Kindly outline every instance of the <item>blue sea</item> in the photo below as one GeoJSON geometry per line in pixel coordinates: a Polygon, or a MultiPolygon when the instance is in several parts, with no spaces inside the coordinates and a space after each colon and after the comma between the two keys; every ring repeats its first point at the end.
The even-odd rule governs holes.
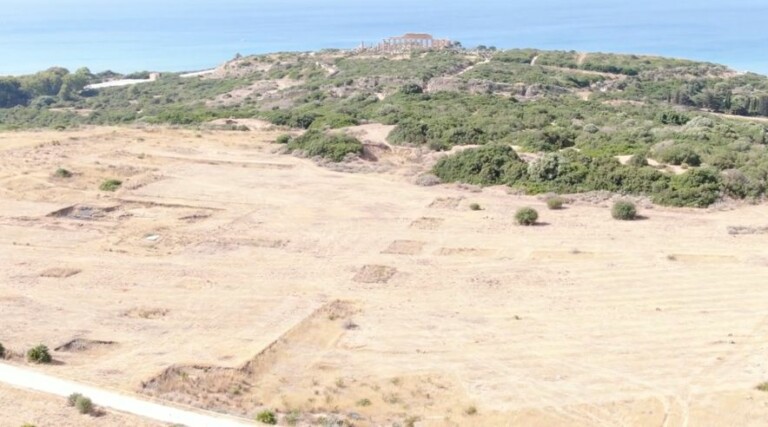
{"type": "Polygon", "coordinates": [[[481,44],[503,48],[531,47],[549,49],[655,54],[724,63],[737,70],[768,74],[768,35],[764,22],[768,14],[768,0],[472,0],[137,0],[0,0],[0,75],[30,73],[56,65],[74,69],[85,65],[95,72],[109,69],[124,73],[143,70],[164,71],[187,71],[211,68],[239,53],[244,55],[277,51],[304,51],[325,48],[354,48],[362,42],[373,43],[385,37],[410,32],[429,32],[438,37],[461,41],[467,47],[481,44]]]}

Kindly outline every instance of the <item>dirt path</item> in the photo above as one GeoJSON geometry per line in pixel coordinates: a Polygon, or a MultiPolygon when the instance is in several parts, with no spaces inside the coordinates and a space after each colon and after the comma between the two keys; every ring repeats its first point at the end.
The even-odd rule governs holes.
{"type": "Polygon", "coordinates": [[[98,388],[54,377],[30,370],[5,364],[0,364],[0,381],[15,388],[38,391],[59,396],[68,396],[73,393],[80,393],[92,399],[95,405],[164,422],[182,424],[189,427],[200,426],[221,426],[239,427],[253,424],[228,417],[209,415],[183,410],[146,401],[98,388]]]}
{"type": "Polygon", "coordinates": [[[478,63],[471,65],[467,67],[455,74],[455,76],[460,76],[472,70],[479,65],[486,64],[490,62],[490,58],[487,58],[482,61],[478,63]]]}

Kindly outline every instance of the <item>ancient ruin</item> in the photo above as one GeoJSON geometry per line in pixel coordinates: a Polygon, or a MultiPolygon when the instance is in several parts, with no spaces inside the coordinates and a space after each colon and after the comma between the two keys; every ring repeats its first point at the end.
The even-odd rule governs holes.
{"type": "Polygon", "coordinates": [[[387,38],[377,45],[371,46],[361,45],[361,50],[371,50],[386,53],[398,53],[409,52],[417,50],[439,50],[449,48],[457,44],[449,39],[435,39],[432,35],[423,33],[408,33],[404,35],[387,38]]]}

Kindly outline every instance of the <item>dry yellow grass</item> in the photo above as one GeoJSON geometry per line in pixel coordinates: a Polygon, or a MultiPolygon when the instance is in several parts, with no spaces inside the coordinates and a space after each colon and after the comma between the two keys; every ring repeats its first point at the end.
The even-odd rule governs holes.
{"type": "MultiPolygon", "coordinates": [[[[763,235],[728,235],[728,226],[765,227],[764,205],[725,211],[646,209],[647,221],[612,222],[608,206],[574,202],[564,211],[548,211],[542,201],[491,188],[470,197],[485,208],[481,215],[460,207],[469,193],[453,186],[417,187],[398,173],[345,174],[317,167],[310,161],[273,153],[276,133],[94,128],[69,132],[0,133],[0,339],[10,350],[19,351],[42,342],[54,349],[75,339],[115,343],[89,351],[54,351],[60,365],[36,368],[51,374],[249,416],[265,406],[301,413],[305,420],[332,412],[359,415],[356,425],[377,425],[419,416],[423,425],[761,425],[766,418],[766,396],[754,387],[768,377],[764,346],[768,339],[768,249],[763,235]],[[522,205],[537,208],[546,227],[517,227],[511,214],[522,205]],[[125,181],[116,193],[98,192],[98,184],[107,177],[125,181]],[[70,179],[51,178],[58,166],[75,172],[70,179]]],[[[19,407],[0,399],[0,413],[19,407]]],[[[34,414],[33,402],[20,405],[34,414]]]]}

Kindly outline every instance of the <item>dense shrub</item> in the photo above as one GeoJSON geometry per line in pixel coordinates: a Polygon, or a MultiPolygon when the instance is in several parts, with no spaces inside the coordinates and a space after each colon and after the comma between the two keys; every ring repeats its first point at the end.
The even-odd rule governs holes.
{"type": "Polygon", "coordinates": [[[534,209],[529,207],[525,207],[520,209],[516,212],[515,217],[516,222],[520,225],[527,226],[531,226],[535,224],[538,219],[538,212],[534,209]]]}
{"type": "Polygon", "coordinates": [[[3,359],[5,356],[5,351],[6,351],[1,342],[0,345],[0,359],[3,359]]]}
{"type": "Polygon", "coordinates": [[[89,414],[93,412],[94,407],[91,399],[84,396],[80,396],[76,398],[75,407],[80,414],[89,414]]]}
{"type": "Polygon", "coordinates": [[[102,191],[114,192],[115,191],[122,185],[122,181],[115,179],[109,179],[102,182],[99,188],[102,191]]]}
{"type": "Polygon", "coordinates": [[[705,207],[710,205],[718,199],[720,194],[720,177],[716,170],[708,168],[701,168],[687,171],[683,174],[675,176],[671,178],[667,187],[653,194],[652,199],[655,203],[671,206],[688,207],[705,207]]]}
{"type": "Polygon", "coordinates": [[[41,344],[37,346],[28,350],[27,355],[27,360],[34,363],[43,364],[51,363],[52,357],[47,346],[41,344]]]}
{"type": "Polygon", "coordinates": [[[627,221],[637,219],[637,210],[635,204],[631,202],[627,201],[618,201],[613,204],[612,211],[612,216],[614,219],[627,221]]]}
{"type": "Polygon", "coordinates": [[[277,137],[275,142],[279,144],[287,144],[291,141],[292,137],[291,135],[287,134],[283,134],[277,137]]]}
{"type": "Polygon", "coordinates": [[[271,425],[277,425],[277,418],[276,414],[272,411],[267,409],[260,412],[256,415],[256,420],[261,423],[271,425]]]}
{"type": "Polygon", "coordinates": [[[472,149],[468,149],[451,156],[444,157],[437,162],[432,172],[444,182],[462,182],[479,185],[487,185],[510,184],[514,183],[523,177],[525,173],[525,164],[511,147],[502,145],[490,145],[472,149]]]}
{"type": "Polygon", "coordinates": [[[470,210],[474,211],[478,211],[481,210],[481,206],[477,203],[471,203],[469,206],[470,210]]]}
{"type": "Polygon", "coordinates": [[[306,155],[313,157],[318,156],[336,162],[341,162],[348,154],[361,155],[363,152],[363,146],[361,142],[354,137],[345,134],[333,133],[326,133],[314,130],[310,130],[304,134],[291,140],[287,145],[288,149],[292,151],[302,150],[306,155]]]}
{"type": "Polygon", "coordinates": [[[557,196],[551,196],[546,199],[546,202],[549,209],[554,210],[558,210],[563,208],[565,203],[565,199],[563,197],[557,196]]]}
{"type": "Polygon", "coordinates": [[[701,163],[701,159],[698,153],[694,149],[687,145],[679,144],[669,146],[660,148],[654,151],[655,160],[664,163],[675,165],[679,165],[686,164],[690,166],[699,166],[701,163]]]}

